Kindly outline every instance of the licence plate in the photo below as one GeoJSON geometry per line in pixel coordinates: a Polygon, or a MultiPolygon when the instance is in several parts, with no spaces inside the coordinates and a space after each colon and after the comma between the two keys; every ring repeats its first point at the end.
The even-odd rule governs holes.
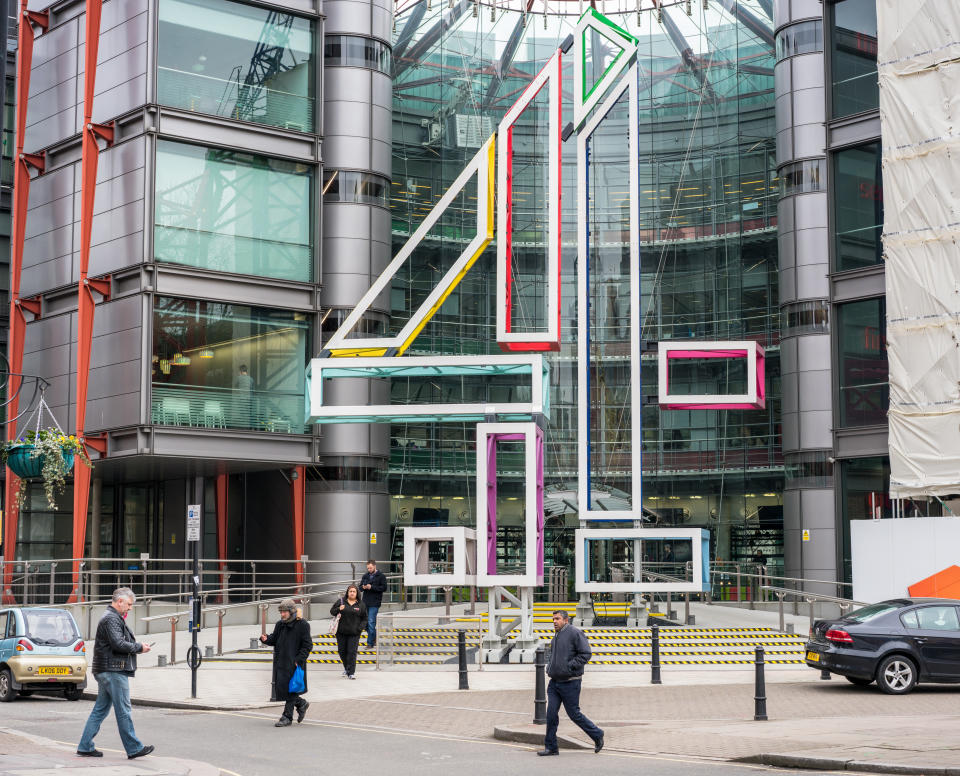
{"type": "Polygon", "coordinates": [[[808,651],[806,655],[806,660],[813,662],[819,662],[820,658],[820,654],[812,651],[808,651]]]}
{"type": "Polygon", "coordinates": [[[40,667],[38,670],[38,675],[67,675],[70,673],[70,669],[66,667],[40,667]]]}

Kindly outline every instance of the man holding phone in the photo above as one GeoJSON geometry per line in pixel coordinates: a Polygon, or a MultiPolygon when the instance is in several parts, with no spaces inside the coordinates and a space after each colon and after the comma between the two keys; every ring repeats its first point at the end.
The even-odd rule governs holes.
{"type": "Polygon", "coordinates": [[[362,591],[362,600],[367,612],[367,636],[366,649],[373,649],[376,645],[376,622],[379,609],[382,603],[382,597],[387,588],[387,581],[385,575],[379,571],[375,559],[369,559],[366,566],[367,571],[363,576],[360,584],[362,591]]]}
{"type": "Polygon", "coordinates": [[[137,642],[125,619],[135,600],[132,589],[123,587],[113,592],[111,605],[107,607],[98,624],[92,663],[92,672],[98,684],[98,698],[89,716],[78,745],[77,755],[85,757],[102,757],[103,753],[95,748],[93,740],[98,733],[101,725],[112,707],[116,718],[121,739],[128,758],[133,759],[147,755],[154,751],[154,745],[143,745],[136,735],[133,724],[129,687],[129,678],[135,675],[137,665],[136,654],[149,652],[152,645],[137,642]]]}

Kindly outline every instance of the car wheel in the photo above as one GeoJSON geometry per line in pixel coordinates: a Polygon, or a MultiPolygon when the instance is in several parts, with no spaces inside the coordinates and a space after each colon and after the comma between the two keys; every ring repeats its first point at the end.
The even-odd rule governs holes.
{"type": "Polygon", "coordinates": [[[868,686],[873,682],[873,678],[864,678],[847,676],[846,679],[853,684],[859,686],[868,686]]]}
{"type": "Polygon", "coordinates": [[[5,668],[0,671],[0,702],[10,702],[14,700],[17,694],[13,687],[12,677],[9,669],[5,668]]]}
{"type": "Polygon", "coordinates": [[[878,686],[885,694],[906,694],[913,689],[917,681],[917,670],[913,661],[903,655],[892,655],[881,661],[877,671],[876,679],[878,686]]]}
{"type": "Polygon", "coordinates": [[[78,701],[82,696],[82,689],[77,685],[70,685],[64,688],[64,696],[69,701],[78,701]]]}

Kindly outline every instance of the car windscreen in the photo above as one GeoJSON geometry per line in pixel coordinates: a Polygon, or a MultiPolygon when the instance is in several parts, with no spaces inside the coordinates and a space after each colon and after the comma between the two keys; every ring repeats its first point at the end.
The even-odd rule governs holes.
{"type": "Polygon", "coordinates": [[[68,612],[62,611],[36,609],[22,611],[26,627],[26,635],[34,644],[50,646],[68,646],[74,643],[80,636],[73,618],[68,612]]]}
{"type": "Polygon", "coordinates": [[[902,605],[891,603],[879,603],[877,604],[869,605],[851,612],[843,618],[846,621],[861,623],[866,622],[880,616],[899,609],[902,605]]]}

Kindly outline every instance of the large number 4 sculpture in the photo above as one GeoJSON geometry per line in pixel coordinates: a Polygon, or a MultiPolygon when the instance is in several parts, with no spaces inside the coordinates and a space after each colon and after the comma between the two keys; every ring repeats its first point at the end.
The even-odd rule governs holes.
{"type": "MultiPolygon", "coordinates": [[[[582,597],[577,613],[589,605],[589,592],[606,589],[634,593],[633,618],[639,625],[640,593],[645,590],[706,590],[705,562],[693,562],[688,579],[652,581],[641,573],[640,550],[643,537],[689,543],[697,558],[705,557],[706,532],[699,529],[644,530],[642,513],[640,332],[641,328],[640,263],[638,206],[639,172],[637,39],[591,8],[579,18],[573,40],[567,39],[506,113],[497,130],[458,177],[308,368],[309,422],[395,422],[415,416],[439,421],[494,420],[477,424],[477,499],[476,530],[405,528],[405,579],[408,584],[476,584],[489,590],[489,621],[483,649],[486,660],[499,660],[509,650],[511,661],[530,661],[538,642],[533,630],[532,593],[543,582],[543,423],[549,421],[549,372],[541,353],[560,349],[560,315],[562,139],[577,130],[578,186],[577,344],[578,364],[578,495],[581,529],[576,532],[577,551],[576,588],[582,597]],[[591,252],[588,180],[591,136],[626,94],[629,114],[630,272],[631,371],[630,376],[632,499],[630,509],[610,511],[594,505],[595,493],[591,486],[590,325],[591,252]],[[544,88],[549,98],[548,197],[550,212],[546,245],[546,319],[541,330],[515,332],[513,322],[512,232],[514,125],[544,88]],[[396,336],[370,339],[351,336],[363,316],[473,177],[477,178],[476,236],[396,336]],[[431,405],[427,408],[323,406],[323,377],[426,375],[530,375],[533,399],[529,405],[431,405]],[[496,163],[497,305],[497,342],[504,351],[527,351],[524,356],[400,358],[494,238],[494,159],[496,163]],[[525,441],[525,553],[519,573],[500,573],[497,560],[496,461],[498,443],[525,441]],[[633,540],[636,562],[633,582],[609,584],[588,579],[591,541],[633,540]],[[573,46],[574,58],[574,127],[561,130],[563,57],[573,46]],[[429,542],[443,541],[454,549],[453,569],[447,574],[426,574],[424,558],[429,542]],[[592,40],[601,42],[609,57],[596,78],[597,63],[587,67],[592,40]],[[592,520],[619,521],[633,525],[621,531],[587,529],[592,520]],[[520,634],[511,646],[504,637],[519,621],[520,634]],[[335,365],[329,358],[366,357],[335,365]],[[506,585],[518,587],[519,596],[506,590],[506,585]]],[[[686,341],[676,349],[661,344],[661,404],[666,410],[680,406],[763,407],[763,351],[754,343],[701,343],[686,341]],[[670,360],[708,357],[747,358],[752,376],[748,396],[668,397],[667,387],[670,360]]]]}

